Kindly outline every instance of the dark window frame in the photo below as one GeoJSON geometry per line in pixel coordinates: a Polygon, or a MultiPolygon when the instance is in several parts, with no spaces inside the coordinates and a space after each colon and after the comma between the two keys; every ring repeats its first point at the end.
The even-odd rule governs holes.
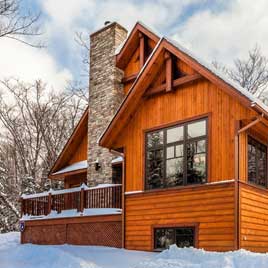
{"type": "Polygon", "coordinates": [[[157,128],[154,128],[150,130],[146,130],[144,138],[145,147],[144,159],[145,157],[144,164],[144,170],[145,168],[144,177],[144,189],[148,191],[152,190],[167,189],[171,189],[175,187],[180,187],[192,185],[196,185],[200,184],[207,183],[208,179],[208,175],[209,157],[208,152],[209,154],[209,116],[205,114],[205,116],[187,120],[180,122],[157,128]],[[166,182],[164,182],[164,187],[154,188],[149,188],[147,183],[148,179],[148,164],[147,154],[150,149],[148,151],[147,140],[148,134],[153,133],[160,132],[163,131],[163,145],[156,148],[156,150],[163,149],[163,180],[165,181],[167,180],[166,171],[166,161],[168,160],[166,156],[166,151],[168,147],[172,146],[176,146],[182,144],[183,146],[183,184],[170,187],[166,187],[166,182]],[[203,140],[205,140],[205,155],[206,159],[205,172],[206,175],[203,182],[199,183],[187,183],[187,144],[188,144],[203,140]],[[188,125],[199,122],[204,120],[206,123],[206,133],[205,135],[192,138],[187,138],[188,125]],[[166,143],[167,137],[167,130],[175,128],[183,126],[183,141],[178,141],[171,143],[166,143]]]}
{"type": "Polygon", "coordinates": [[[121,163],[112,164],[112,183],[115,184],[122,184],[123,178],[123,162],[119,162],[121,163]],[[119,180],[120,179],[118,182],[118,176],[114,177],[114,175],[119,175],[115,173],[119,172],[118,171],[118,169],[121,169],[119,180]]]}
{"type": "MultiPolygon", "coordinates": [[[[165,250],[165,248],[157,248],[156,245],[156,231],[160,229],[175,229],[173,230],[180,229],[193,229],[193,246],[194,248],[198,248],[198,240],[199,224],[193,223],[194,224],[189,223],[191,224],[174,224],[160,225],[156,225],[152,226],[152,250],[157,252],[165,250]]],[[[174,232],[174,236],[175,238],[174,240],[176,245],[176,232],[174,232]]]]}
{"type": "MultiPolygon", "coordinates": [[[[263,143],[263,142],[256,138],[251,135],[248,135],[247,138],[247,182],[258,187],[265,188],[267,188],[268,186],[268,170],[267,172],[268,164],[267,162],[268,158],[268,148],[267,144],[263,143]],[[265,185],[263,185],[259,183],[254,182],[253,180],[249,178],[249,152],[248,147],[250,142],[254,144],[255,146],[260,147],[264,147],[266,151],[265,156],[265,165],[264,169],[265,173],[265,185]]],[[[259,179],[259,175],[258,177],[259,172],[258,165],[258,158],[256,154],[255,157],[255,161],[256,175],[256,179],[254,180],[258,181],[259,179]]]]}

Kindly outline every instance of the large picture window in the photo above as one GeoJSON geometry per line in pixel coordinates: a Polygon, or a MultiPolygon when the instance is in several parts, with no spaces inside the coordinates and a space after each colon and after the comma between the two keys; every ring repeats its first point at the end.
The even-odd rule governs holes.
{"type": "Polygon", "coordinates": [[[184,247],[194,247],[195,237],[195,231],[194,227],[178,227],[174,228],[156,228],[154,231],[154,249],[157,250],[163,250],[169,248],[170,245],[175,244],[179,247],[183,248],[184,247]]]}
{"type": "Polygon", "coordinates": [[[267,147],[263,144],[261,143],[249,136],[248,139],[248,180],[249,182],[263,187],[267,187],[267,147]]]}
{"type": "Polygon", "coordinates": [[[203,120],[193,121],[179,125],[146,133],[146,189],[166,188],[171,187],[190,184],[194,184],[206,182],[207,170],[207,119],[201,119],[203,120]]]}

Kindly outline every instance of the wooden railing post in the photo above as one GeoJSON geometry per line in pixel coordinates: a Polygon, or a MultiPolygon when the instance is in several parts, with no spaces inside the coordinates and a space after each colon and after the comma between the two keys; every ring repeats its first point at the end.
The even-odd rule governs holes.
{"type": "Polygon", "coordinates": [[[51,192],[49,192],[48,197],[48,214],[52,213],[51,212],[52,204],[52,196],[51,192]]]}
{"type": "Polygon", "coordinates": [[[24,201],[23,197],[20,198],[21,208],[21,218],[24,214],[24,201]]]}
{"type": "Polygon", "coordinates": [[[84,208],[84,189],[82,186],[80,193],[80,207],[78,211],[83,212],[84,208]]]}

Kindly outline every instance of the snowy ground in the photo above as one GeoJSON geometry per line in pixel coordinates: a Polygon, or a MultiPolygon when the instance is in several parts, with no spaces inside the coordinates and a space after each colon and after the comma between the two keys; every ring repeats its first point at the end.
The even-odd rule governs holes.
{"type": "Polygon", "coordinates": [[[206,252],[202,250],[192,249],[179,249],[175,246],[159,254],[153,253],[133,251],[103,247],[75,246],[66,245],[58,246],[40,246],[28,244],[24,245],[19,245],[19,233],[10,233],[6,234],[0,234],[0,267],[3,268],[268,268],[268,254],[262,254],[252,253],[242,250],[234,252],[220,253],[210,252],[206,252]]]}

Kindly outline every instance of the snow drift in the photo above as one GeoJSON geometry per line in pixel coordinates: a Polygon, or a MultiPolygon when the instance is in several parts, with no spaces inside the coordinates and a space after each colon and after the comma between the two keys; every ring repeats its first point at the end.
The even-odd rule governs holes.
{"type": "Polygon", "coordinates": [[[170,247],[170,249],[158,254],[154,253],[103,247],[62,245],[60,246],[42,246],[29,244],[23,245],[19,245],[19,233],[9,233],[5,234],[0,234],[0,267],[3,268],[91,268],[268,268],[268,254],[264,254],[254,253],[243,250],[223,253],[209,252],[199,249],[187,248],[181,249],[174,245],[170,247]]]}
{"type": "Polygon", "coordinates": [[[176,245],[172,245],[169,250],[164,251],[150,260],[144,261],[134,267],[137,268],[268,268],[268,254],[253,253],[245,250],[241,250],[232,252],[221,253],[215,252],[208,252],[204,250],[200,249],[188,248],[179,249],[176,245]]]}

